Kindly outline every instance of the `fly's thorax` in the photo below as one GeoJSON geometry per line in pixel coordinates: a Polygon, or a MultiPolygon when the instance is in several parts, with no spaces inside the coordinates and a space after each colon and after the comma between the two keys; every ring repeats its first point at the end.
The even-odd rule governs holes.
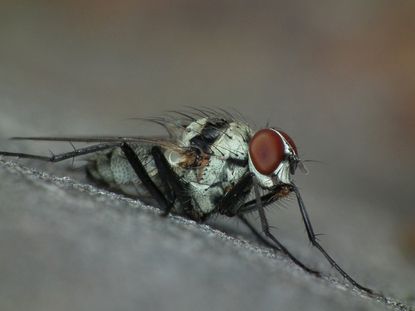
{"type": "Polygon", "coordinates": [[[225,158],[234,157],[240,159],[247,158],[248,144],[249,139],[252,134],[251,128],[245,124],[241,122],[212,118],[201,118],[190,123],[183,132],[177,143],[184,148],[189,147],[199,148],[201,151],[211,155],[220,156],[225,158]]]}
{"type": "Polygon", "coordinates": [[[232,172],[227,171],[231,168],[230,160],[248,161],[248,142],[253,131],[246,125],[240,122],[211,118],[201,118],[189,124],[183,132],[182,136],[177,143],[183,148],[180,150],[166,150],[165,155],[169,162],[180,175],[187,176],[188,180],[206,184],[216,183],[222,180],[235,179],[239,178],[248,168],[237,169],[232,172]],[[192,169],[195,172],[185,172],[192,169]]]}
{"type": "Polygon", "coordinates": [[[165,150],[164,153],[168,161],[181,180],[188,185],[194,208],[202,215],[206,215],[214,211],[217,206],[218,202],[229,189],[239,181],[242,176],[248,172],[248,143],[253,131],[246,125],[242,123],[234,121],[227,121],[223,119],[207,118],[202,118],[189,124],[178,141],[178,145],[183,147],[181,150],[165,150]]]}
{"type": "Polygon", "coordinates": [[[178,144],[181,146],[186,147],[190,147],[192,139],[197,136],[201,134],[208,120],[208,118],[202,118],[192,122],[187,126],[183,132],[181,137],[178,138],[178,144]]]}
{"type": "Polygon", "coordinates": [[[211,149],[213,154],[226,158],[236,159],[240,160],[244,160],[248,158],[248,143],[253,131],[251,128],[244,124],[239,122],[231,122],[228,127],[218,138],[214,143],[211,149]]]}
{"type": "Polygon", "coordinates": [[[248,168],[247,166],[234,165],[232,161],[235,160],[246,161],[248,158],[248,143],[251,133],[251,129],[243,124],[236,122],[231,122],[228,126],[211,146],[210,149],[211,153],[209,163],[203,168],[203,182],[210,184],[217,183],[221,181],[235,183],[247,172],[248,168]]]}

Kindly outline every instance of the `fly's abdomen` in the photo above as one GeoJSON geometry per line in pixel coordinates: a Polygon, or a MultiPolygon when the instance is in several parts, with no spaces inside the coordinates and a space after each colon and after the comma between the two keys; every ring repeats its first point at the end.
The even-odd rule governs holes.
{"type": "Polygon", "coordinates": [[[90,176],[90,177],[96,181],[103,182],[109,185],[114,182],[114,177],[110,166],[111,156],[112,152],[108,153],[103,153],[97,154],[92,157],[88,160],[88,165],[86,166],[87,172],[90,176]]]}
{"type": "MultiPolygon", "coordinates": [[[[145,194],[143,187],[141,182],[123,153],[118,147],[106,153],[99,153],[90,158],[87,166],[87,170],[89,174],[95,181],[102,182],[109,186],[109,187],[118,189],[127,194],[139,196],[145,194]]],[[[150,154],[150,147],[143,145],[132,145],[132,147],[143,164],[150,177],[156,178],[157,172],[153,159],[150,154]]]]}

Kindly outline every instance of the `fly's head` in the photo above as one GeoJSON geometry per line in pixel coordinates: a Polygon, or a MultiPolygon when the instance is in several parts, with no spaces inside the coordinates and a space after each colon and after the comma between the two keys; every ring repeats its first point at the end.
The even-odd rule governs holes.
{"type": "Polygon", "coordinates": [[[292,176],[301,162],[298,156],[297,148],[294,142],[285,132],[271,128],[268,128],[257,131],[251,139],[249,145],[249,169],[255,176],[260,186],[264,188],[271,188],[280,184],[292,184],[292,176]]]}

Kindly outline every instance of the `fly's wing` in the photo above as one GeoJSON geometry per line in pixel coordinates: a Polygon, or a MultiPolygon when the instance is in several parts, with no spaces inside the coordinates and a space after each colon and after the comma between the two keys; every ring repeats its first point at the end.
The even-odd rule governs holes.
{"type": "Polygon", "coordinates": [[[23,140],[44,141],[67,142],[98,143],[120,143],[124,142],[136,144],[157,145],[169,149],[171,148],[176,149],[179,147],[177,143],[183,134],[183,132],[190,122],[189,120],[184,120],[168,118],[135,118],[160,125],[167,131],[169,137],[163,136],[154,136],[150,137],[144,136],[71,136],[55,137],[51,136],[35,137],[12,137],[11,140],[23,140]]]}
{"type": "Polygon", "coordinates": [[[63,142],[67,142],[71,143],[76,142],[91,144],[86,147],[74,149],[74,151],[61,154],[54,154],[50,157],[30,154],[4,152],[0,151],[0,155],[7,156],[14,156],[22,158],[30,158],[44,161],[57,162],[68,159],[99,152],[107,150],[111,150],[119,146],[123,143],[127,143],[134,147],[143,146],[149,147],[154,146],[159,146],[168,153],[174,163],[178,164],[191,162],[197,156],[194,150],[193,151],[185,146],[183,146],[174,139],[161,136],[152,137],[132,136],[70,136],[60,137],[46,136],[44,137],[13,137],[10,139],[17,140],[46,141],[63,142]]]}
{"type": "Polygon", "coordinates": [[[166,149],[178,150],[183,149],[177,143],[170,139],[162,136],[151,137],[133,136],[66,136],[62,137],[44,136],[39,137],[13,137],[9,139],[14,140],[20,140],[43,141],[66,142],[73,143],[71,142],[92,143],[124,143],[138,144],[160,146],[166,149]]]}
{"type": "Polygon", "coordinates": [[[101,142],[131,142],[152,144],[156,144],[163,141],[170,141],[163,136],[152,137],[134,136],[66,136],[62,137],[44,136],[39,137],[13,137],[9,139],[16,140],[23,140],[46,141],[69,142],[84,142],[88,143],[101,142]]]}
{"type": "Polygon", "coordinates": [[[171,117],[167,118],[160,118],[140,119],[147,121],[163,126],[167,132],[168,136],[155,136],[151,137],[141,136],[68,136],[58,137],[54,136],[32,137],[13,137],[10,139],[17,140],[46,141],[63,142],[73,143],[74,142],[85,143],[89,146],[81,148],[76,148],[72,145],[74,151],[69,152],[62,154],[53,154],[50,157],[30,154],[0,151],[0,156],[27,158],[35,159],[43,161],[57,162],[102,151],[108,151],[115,148],[120,147],[122,143],[127,143],[131,145],[148,147],[151,146],[158,146],[168,152],[168,156],[175,164],[188,163],[192,163],[192,159],[197,157],[196,152],[191,150],[187,144],[183,145],[182,136],[189,123],[196,121],[190,116],[183,114],[179,114],[182,118],[175,118],[171,117]]]}

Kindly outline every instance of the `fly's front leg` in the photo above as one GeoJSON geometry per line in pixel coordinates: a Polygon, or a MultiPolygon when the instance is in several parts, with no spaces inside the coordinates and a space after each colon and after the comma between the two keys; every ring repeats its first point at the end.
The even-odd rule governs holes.
{"type": "MultiPolygon", "coordinates": [[[[265,194],[261,196],[261,203],[263,207],[265,207],[279,200],[280,196],[276,194],[280,191],[276,188],[265,194]]],[[[244,203],[238,210],[238,214],[243,214],[251,212],[257,210],[257,203],[256,199],[254,199],[244,203]]]]}
{"type": "Polygon", "coordinates": [[[256,202],[258,212],[260,217],[262,229],[266,237],[275,243],[281,251],[287,255],[292,261],[304,270],[319,277],[321,276],[321,273],[308,267],[291,254],[285,246],[279,242],[277,238],[271,233],[267,218],[265,212],[259,192],[259,187],[257,181],[253,178],[253,184],[256,202]]]}
{"type": "Polygon", "coordinates": [[[284,245],[279,242],[271,233],[263,209],[262,201],[269,203],[271,202],[270,197],[276,197],[276,193],[272,192],[261,197],[257,188],[257,185],[252,173],[248,173],[231,189],[226,194],[219,203],[218,210],[220,213],[231,217],[236,215],[250,230],[257,238],[260,242],[273,249],[284,253],[296,264],[306,271],[320,277],[320,273],[306,266],[289,252],[284,245]],[[245,217],[242,213],[247,212],[244,208],[245,204],[241,204],[241,197],[245,199],[245,194],[251,192],[253,185],[254,187],[256,199],[255,199],[257,211],[262,211],[265,222],[261,218],[261,222],[265,237],[259,232],[255,228],[245,217]]]}
{"type": "Polygon", "coordinates": [[[259,241],[266,246],[277,250],[281,250],[265,238],[255,228],[242,214],[238,214],[242,206],[244,206],[241,201],[246,197],[242,193],[249,193],[252,188],[252,179],[253,177],[251,173],[247,173],[232,189],[231,188],[221,200],[219,204],[218,209],[219,213],[232,217],[237,215],[240,220],[247,226],[259,241]]]}
{"type": "MultiPolygon", "coordinates": [[[[174,172],[171,166],[165,157],[160,147],[154,146],[151,151],[153,157],[161,180],[166,187],[172,191],[173,197],[178,199],[182,207],[186,211],[192,211],[192,207],[191,198],[185,184],[181,181],[179,176],[174,172]]],[[[163,215],[166,216],[170,213],[174,205],[174,202],[172,202],[168,209],[166,209],[163,215]]]]}
{"type": "Polygon", "coordinates": [[[376,293],[371,289],[361,285],[345,272],[336,262],[325,250],[318,242],[315,234],[304,203],[297,187],[295,184],[292,184],[292,190],[295,192],[300,210],[301,215],[310,241],[325,257],[330,264],[346,279],[354,286],[367,293],[371,295],[382,296],[376,293]]]}

